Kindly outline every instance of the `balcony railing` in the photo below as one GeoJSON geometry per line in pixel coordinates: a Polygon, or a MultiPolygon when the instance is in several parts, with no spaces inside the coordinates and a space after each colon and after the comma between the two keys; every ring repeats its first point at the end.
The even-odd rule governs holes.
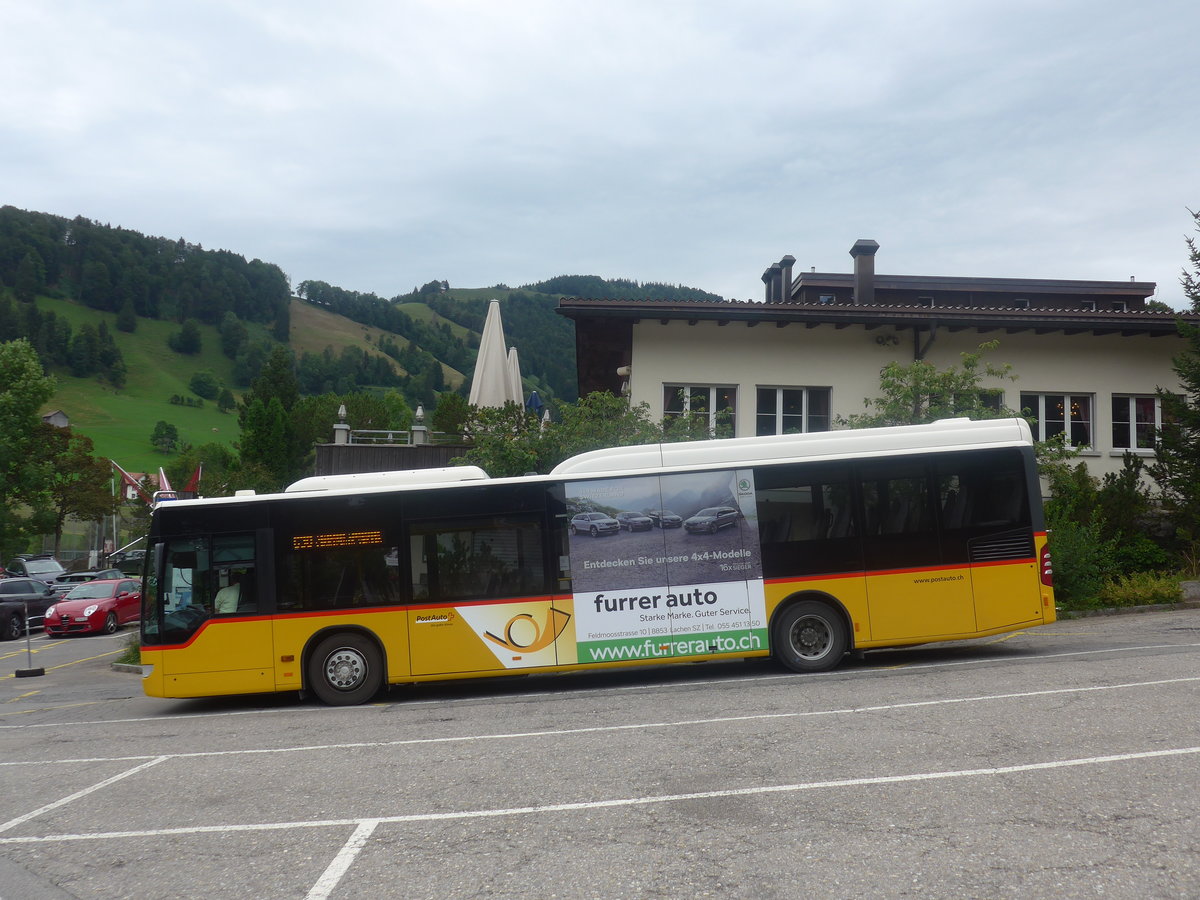
{"type": "MultiPolygon", "coordinates": [[[[349,444],[408,445],[414,444],[412,432],[405,430],[386,430],[352,429],[349,433],[349,444]]],[[[462,435],[450,433],[432,432],[427,432],[427,443],[431,444],[448,445],[463,444],[467,442],[462,435]]]]}

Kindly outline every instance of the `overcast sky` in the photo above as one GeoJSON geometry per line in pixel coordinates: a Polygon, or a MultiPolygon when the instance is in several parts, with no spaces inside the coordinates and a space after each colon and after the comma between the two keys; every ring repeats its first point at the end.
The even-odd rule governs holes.
{"type": "Polygon", "coordinates": [[[566,273],[688,284],[738,299],[762,298],[762,270],[789,252],[803,271],[850,272],[849,248],[858,237],[879,241],[879,273],[1156,281],[1159,300],[1183,306],[1179,278],[1200,200],[1200,4],[1194,0],[995,0],[728,2],[457,0],[274,0],[121,2],[0,0],[0,204],[93,220],[279,263],[295,286],[307,278],[390,297],[437,278],[457,287],[515,286],[566,273]]]}

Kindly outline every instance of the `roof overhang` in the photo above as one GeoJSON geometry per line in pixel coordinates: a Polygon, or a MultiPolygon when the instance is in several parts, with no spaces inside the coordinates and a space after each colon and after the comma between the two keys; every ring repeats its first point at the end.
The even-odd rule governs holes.
{"type": "Polygon", "coordinates": [[[903,329],[998,330],[1014,333],[1026,331],[1159,336],[1177,335],[1179,320],[1200,326],[1200,315],[1146,310],[1133,311],[1022,309],[975,307],[942,307],[834,304],[759,303],[744,301],[651,301],[563,299],[556,310],[571,320],[612,318],[666,322],[681,320],[693,325],[705,320],[722,324],[743,322],[748,326],[771,324],[781,327],[796,323],[811,329],[825,324],[840,328],[857,325],[870,329],[889,326],[903,329]]]}

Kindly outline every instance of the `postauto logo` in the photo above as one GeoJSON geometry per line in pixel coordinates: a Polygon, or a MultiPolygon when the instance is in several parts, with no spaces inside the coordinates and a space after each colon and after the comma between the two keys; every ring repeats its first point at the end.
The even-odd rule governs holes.
{"type": "Polygon", "coordinates": [[[524,613],[513,615],[501,630],[503,636],[498,636],[489,630],[484,631],[483,637],[512,652],[525,653],[532,653],[550,646],[563,631],[571,618],[570,614],[550,606],[544,623],[539,624],[532,614],[524,613]]]}

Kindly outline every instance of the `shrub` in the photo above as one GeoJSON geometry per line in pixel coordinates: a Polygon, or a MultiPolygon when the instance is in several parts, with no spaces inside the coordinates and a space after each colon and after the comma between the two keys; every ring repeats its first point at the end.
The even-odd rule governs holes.
{"type": "Polygon", "coordinates": [[[1083,525],[1069,518],[1061,518],[1051,522],[1050,545],[1056,601],[1062,606],[1069,609],[1088,608],[1093,605],[1107,578],[1115,573],[1112,544],[1101,537],[1099,524],[1093,523],[1083,525]]]}
{"type": "Polygon", "coordinates": [[[1097,598],[1099,607],[1115,607],[1173,603],[1181,600],[1182,592],[1177,575],[1158,572],[1135,572],[1127,574],[1120,574],[1106,581],[1099,593],[1097,598]]]}

